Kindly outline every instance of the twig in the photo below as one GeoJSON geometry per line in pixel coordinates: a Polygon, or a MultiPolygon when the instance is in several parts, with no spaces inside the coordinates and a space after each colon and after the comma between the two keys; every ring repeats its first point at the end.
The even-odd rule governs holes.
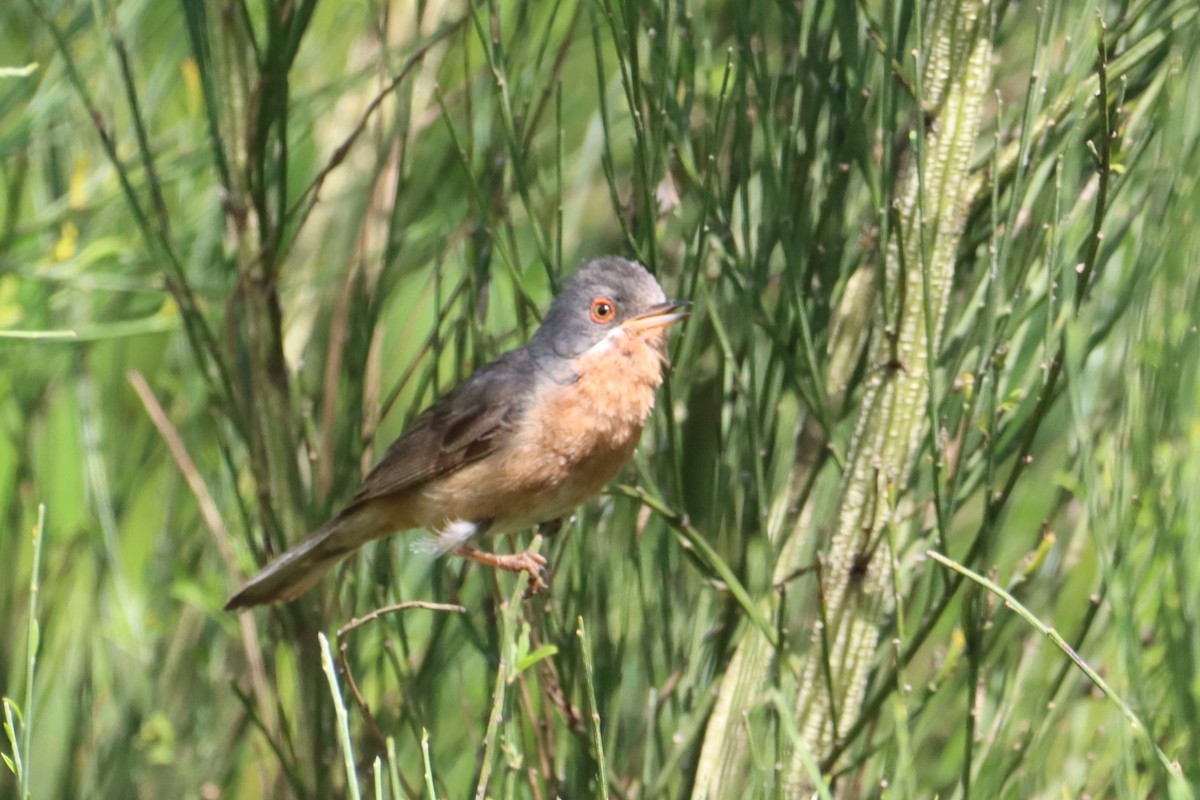
{"type": "Polygon", "coordinates": [[[435,611],[441,611],[459,613],[465,613],[466,607],[459,605],[435,603],[423,601],[406,601],[401,603],[387,606],[377,609],[362,617],[353,618],[338,629],[336,636],[339,641],[349,632],[367,623],[375,620],[387,614],[417,608],[435,611]]]}
{"type": "MultiPolygon", "coordinates": [[[[127,372],[127,379],[142,403],[152,423],[166,444],[179,470],[197,502],[202,517],[216,544],[217,548],[229,574],[233,576],[240,575],[233,549],[217,505],[189,454],[179,434],[142,374],[137,369],[127,372]]],[[[270,692],[266,679],[264,661],[254,616],[250,613],[240,613],[238,617],[242,641],[260,716],[269,735],[273,736],[277,731],[274,709],[269,700],[270,692]]]]}
{"type": "Polygon", "coordinates": [[[351,670],[348,655],[348,645],[339,638],[337,646],[339,663],[342,671],[346,678],[349,688],[357,706],[363,715],[367,730],[370,736],[375,742],[376,750],[381,753],[386,751],[387,741],[366,700],[360,690],[351,670]]]}
{"type": "MultiPolygon", "coordinates": [[[[466,611],[465,607],[458,605],[444,604],[421,601],[407,601],[377,609],[360,618],[354,618],[339,628],[336,634],[336,640],[339,663],[355,702],[363,716],[369,734],[374,741],[379,752],[388,752],[389,739],[385,736],[360,689],[351,669],[348,656],[348,646],[344,640],[345,636],[352,631],[387,614],[417,608],[435,611],[462,613],[466,611]]],[[[393,764],[393,770],[401,781],[409,788],[408,781],[398,774],[398,768],[393,764]]]]}
{"type": "Polygon", "coordinates": [[[342,164],[357,139],[364,133],[371,118],[387,98],[411,73],[422,61],[431,48],[458,30],[467,21],[465,16],[448,24],[432,35],[428,41],[421,45],[392,80],[382,89],[368,105],[356,126],[342,143],[335,150],[326,164],[287,211],[286,218],[292,218],[299,214],[299,220],[295,226],[297,230],[301,228],[315,206],[321,189],[329,174],[342,164]]]}
{"type": "Polygon", "coordinates": [[[142,403],[152,423],[166,444],[175,462],[197,502],[202,518],[213,537],[222,558],[231,574],[238,574],[236,559],[220,513],[213,498],[187,450],[178,432],[140,371],[131,369],[125,376],[142,403]]]}

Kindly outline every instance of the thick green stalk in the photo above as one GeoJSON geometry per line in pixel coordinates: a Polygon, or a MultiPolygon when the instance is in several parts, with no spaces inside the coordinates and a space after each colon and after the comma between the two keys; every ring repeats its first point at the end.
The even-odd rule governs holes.
{"type": "MultiPolygon", "coordinates": [[[[747,746],[746,727],[743,716],[761,695],[769,676],[773,650],[771,643],[759,628],[748,625],[721,681],[715,703],[706,725],[704,741],[698,761],[692,796],[693,800],[734,796],[745,782],[747,746]]],[[[797,562],[802,536],[792,535],[785,543],[775,570],[776,577],[780,576],[780,565],[797,562]]],[[[775,616],[779,597],[773,593],[759,603],[765,615],[775,616]]]]}
{"type": "MultiPolygon", "coordinates": [[[[889,240],[878,330],[885,331],[871,346],[872,373],[868,378],[847,467],[838,526],[822,576],[827,632],[817,629],[796,706],[806,749],[821,754],[857,714],[881,624],[888,610],[892,557],[885,538],[899,487],[906,485],[914,454],[926,430],[930,354],[936,353],[946,307],[954,259],[970,201],[968,165],[979,127],[983,97],[990,81],[991,34],[980,2],[940,2],[930,8],[923,87],[926,111],[936,120],[921,152],[920,168],[909,172],[898,214],[899,234],[889,240]]],[[[748,628],[723,678],[699,758],[693,798],[730,796],[744,783],[746,750],[744,716],[768,679],[772,646],[759,632],[748,628]]],[[[774,572],[777,583],[795,574],[806,551],[810,515],[804,514],[784,544],[774,572]]],[[[860,315],[877,294],[858,280],[839,315],[860,315]]],[[[853,359],[837,348],[827,384],[836,392],[853,368],[853,359]]],[[[790,787],[806,786],[808,778],[798,749],[785,775],[790,787]]],[[[775,611],[778,597],[763,600],[764,614],[775,611]]]]}
{"type": "MultiPolygon", "coordinates": [[[[746,771],[747,740],[743,715],[760,698],[769,676],[775,647],[759,627],[748,625],[721,680],[713,710],[706,725],[704,741],[698,761],[692,797],[697,799],[733,796],[744,782],[746,771]]],[[[868,314],[874,295],[869,272],[864,269],[852,276],[835,314],[826,383],[830,405],[840,406],[845,387],[855,369],[867,326],[840,324],[845,321],[859,319],[868,314]]],[[[787,585],[803,568],[812,506],[806,504],[798,522],[782,545],[773,573],[773,586],[787,585]]],[[[783,504],[790,507],[823,463],[816,446],[803,452],[793,472],[793,495],[783,499],[783,504]]],[[[764,618],[774,619],[780,606],[781,594],[773,592],[758,602],[764,618]]],[[[803,437],[808,441],[819,441],[818,422],[810,417],[806,425],[813,435],[803,437]]]]}
{"type": "MultiPolygon", "coordinates": [[[[821,584],[822,622],[814,632],[795,708],[806,748],[822,754],[858,716],[881,625],[891,612],[893,557],[888,537],[904,535],[905,526],[896,524],[895,511],[908,484],[916,450],[928,430],[932,373],[949,295],[955,257],[970,201],[969,168],[991,74],[991,34],[985,3],[980,0],[939,0],[928,8],[920,97],[931,124],[904,180],[905,188],[887,250],[877,338],[872,342],[868,370],[855,433],[849,450],[836,529],[825,558],[821,584]]],[[[809,779],[797,750],[785,772],[789,789],[801,790],[809,779]]]]}

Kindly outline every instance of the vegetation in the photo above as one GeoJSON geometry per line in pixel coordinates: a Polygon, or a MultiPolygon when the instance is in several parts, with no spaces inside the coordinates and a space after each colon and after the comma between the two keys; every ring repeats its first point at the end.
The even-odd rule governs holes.
{"type": "Polygon", "coordinates": [[[0,797],[621,797],[1191,797],[1200,780],[1199,485],[1200,108],[1199,6],[1185,0],[1115,4],[876,0],[859,3],[678,2],[181,2],[21,0],[0,7],[0,692],[5,696],[0,797]],[[528,337],[560,281],[591,255],[636,257],[697,312],[673,334],[671,374],[633,466],[557,533],[536,541],[554,569],[550,593],[524,600],[524,579],[411,552],[405,536],[371,546],[295,604],[235,615],[220,608],[240,579],[335,510],[410,418],[478,365],[528,337]]]}

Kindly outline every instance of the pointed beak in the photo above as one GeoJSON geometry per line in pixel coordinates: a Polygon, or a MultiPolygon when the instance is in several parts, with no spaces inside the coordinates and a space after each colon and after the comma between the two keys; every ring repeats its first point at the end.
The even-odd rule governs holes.
{"type": "Polygon", "coordinates": [[[623,326],[641,331],[670,326],[690,316],[690,312],[681,310],[691,306],[691,301],[674,300],[654,305],[644,312],[627,320],[623,326]]]}

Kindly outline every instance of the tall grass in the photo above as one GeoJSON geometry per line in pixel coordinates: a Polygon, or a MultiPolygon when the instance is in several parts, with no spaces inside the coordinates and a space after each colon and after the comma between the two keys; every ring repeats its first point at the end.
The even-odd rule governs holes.
{"type": "Polygon", "coordinates": [[[1199,779],[1194,493],[1196,481],[1199,141],[1195,4],[1146,0],[1120,6],[885,1],[860,3],[436,2],[162,4],[23,0],[0,9],[0,519],[0,689],[8,700],[0,797],[787,797],[1190,797],[1199,779]],[[419,410],[484,361],[528,338],[557,286],[587,257],[611,251],[639,259],[697,312],[672,338],[672,371],[635,461],[605,495],[540,544],[554,570],[549,594],[523,601],[521,579],[411,553],[404,538],[371,546],[296,604],[234,616],[219,609],[240,578],[335,511],[389,442],[419,410]],[[28,535],[41,502],[51,509],[40,553],[28,535]]]}

